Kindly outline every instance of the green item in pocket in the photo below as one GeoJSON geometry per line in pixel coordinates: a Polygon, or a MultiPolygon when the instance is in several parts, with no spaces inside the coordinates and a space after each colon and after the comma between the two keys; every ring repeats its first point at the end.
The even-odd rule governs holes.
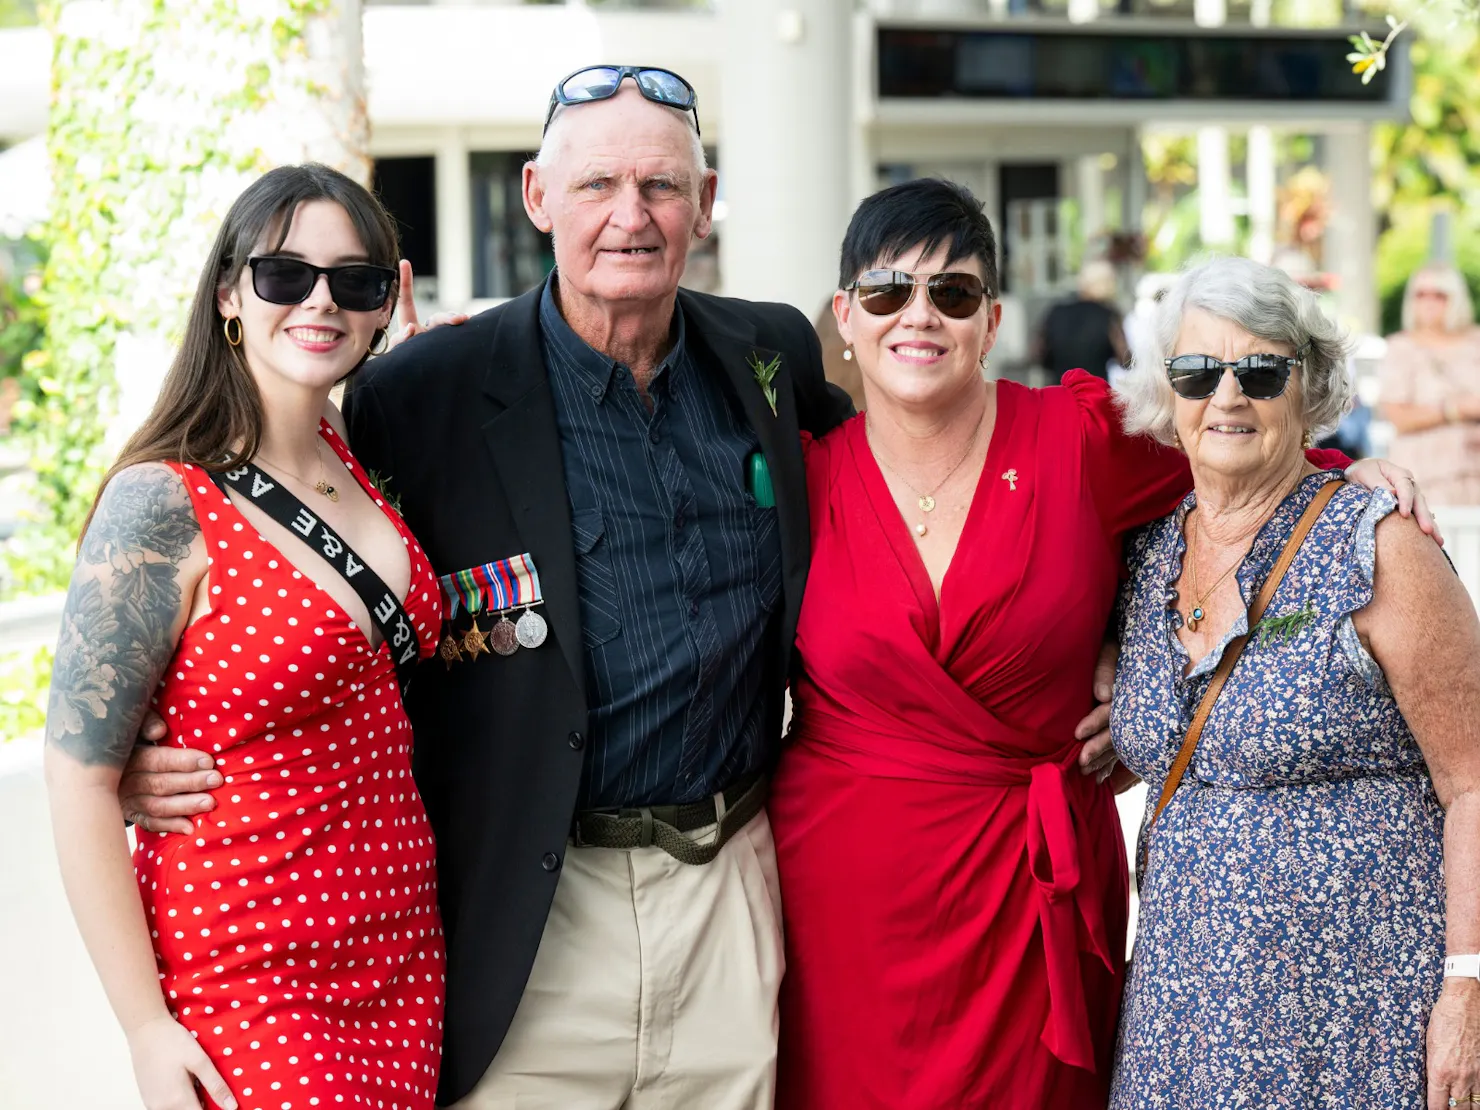
{"type": "Polygon", "coordinates": [[[767,462],[763,453],[757,450],[748,457],[747,464],[749,490],[759,508],[774,508],[776,504],[773,486],[767,462]]]}

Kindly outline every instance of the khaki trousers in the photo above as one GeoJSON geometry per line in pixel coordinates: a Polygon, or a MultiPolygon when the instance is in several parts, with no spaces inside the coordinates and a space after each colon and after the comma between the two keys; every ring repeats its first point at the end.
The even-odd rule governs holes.
{"type": "MultiPolygon", "coordinates": [[[[778,991],[785,965],[775,847],[764,811],[731,837],[711,864],[683,865],[655,847],[626,851],[569,845],[551,910],[526,989],[502,1047],[478,1086],[453,1110],[770,1110],[773,1103],[778,1022],[778,991]]],[[[700,842],[713,837],[713,827],[692,834],[700,842]]]]}

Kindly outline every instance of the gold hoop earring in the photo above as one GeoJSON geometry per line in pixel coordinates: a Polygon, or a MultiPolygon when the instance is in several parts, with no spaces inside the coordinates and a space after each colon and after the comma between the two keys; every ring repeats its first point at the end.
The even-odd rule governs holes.
{"type": "Polygon", "coordinates": [[[389,338],[388,333],[385,329],[377,328],[372,338],[372,342],[368,350],[369,354],[377,356],[385,353],[389,348],[389,338]]]}
{"type": "Polygon", "coordinates": [[[852,345],[847,345],[844,350],[842,356],[845,361],[852,361],[854,357],[852,345]]]}
{"type": "Polygon", "coordinates": [[[989,357],[987,354],[983,354],[979,360],[979,366],[982,373],[985,374],[989,371],[989,357]]]}
{"type": "Polygon", "coordinates": [[[228,317],[223,320],[223,329],[227,342],[233,347],[237,347],[241,344],[243,337],[241,320],[237,317],[228,317]],[[233,323],[237,325],[234,339],[231,327],[233,323]]]}

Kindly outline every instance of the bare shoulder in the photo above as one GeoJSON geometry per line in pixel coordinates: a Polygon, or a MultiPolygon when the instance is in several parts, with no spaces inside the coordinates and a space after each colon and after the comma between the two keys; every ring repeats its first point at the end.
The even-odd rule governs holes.
{"type": "Polygon", "coordinates": [[[1476,625],[1474,608],[1462,583],[1437,544],[1420,530],[1413,520],[1392,512],[1377,524],[1372,603],[1355,615],[1356,626],[1363,639],[1370,639],[1380,662],[1386,664],[1381,648],[1429,640],[1442,629],[1453,635],[1463,626],[1476,625]]]}
{"type": "Polygon", "coordinates": [[[63,612],[48,710],[47,739],[84,763],[121,766],[132,747],[142,715],[184,627],[191,596],[207,561],[198,521],[181,473],[161,462],[129,466],[113,476],[102,491],[93,518],[82,540],[63,612]]]}

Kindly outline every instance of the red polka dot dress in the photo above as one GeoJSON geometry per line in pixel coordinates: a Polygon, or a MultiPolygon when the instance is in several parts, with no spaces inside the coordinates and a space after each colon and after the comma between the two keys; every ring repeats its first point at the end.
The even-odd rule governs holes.
{"type": "MultiPolygon", "coordinates": [[[[210,612],[187,628],[154,701],[178,746],[213,752],[224,780],[213,811],[196,817],[193,836],[139,834],[134,862],[166,996],[175,1017],[197,1037],[245,1110],[308,1110],[313,1107],[432,1110],[437,1083],[445,989],[443,940],[437,906],[434,838],[411,774],[412,735],[387,645],[373,650],[352,618],[244,519],[201,469],[180,465],[210,552],[210,612]]],[[[411,583],[404,607],[418,630],[423,657],[432,653],[440,625],[440,594],[428,560],[396,513],[383,503],[340,438],[324,423],[321,433],[402,535],[410,553],[411,583]]]]}

